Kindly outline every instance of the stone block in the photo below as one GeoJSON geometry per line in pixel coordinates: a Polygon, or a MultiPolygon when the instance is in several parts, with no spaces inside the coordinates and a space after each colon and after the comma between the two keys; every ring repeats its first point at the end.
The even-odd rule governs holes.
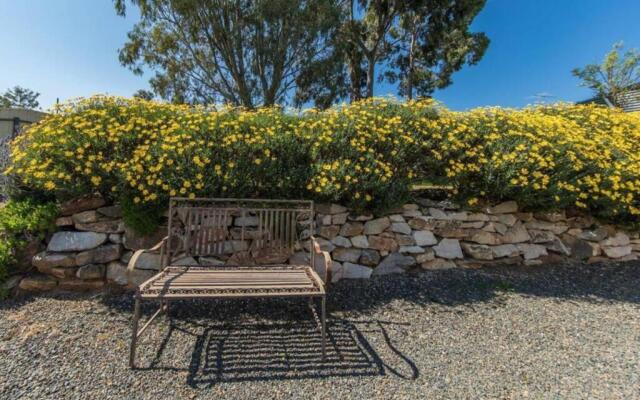
{"type": "Polygon", "coordinates": [[[56,232],[51,239],[48,245],[48,251],[53,252],[61,252],[82,251],[92,249],[97,247],[107,241],[107,235],[103,233],[89,232],[63,231],[61,232],[56,232]]]}
{"type": "Polygon", "coordinates": [[[364,235],[375,235],[379,234],[383,232],[388,228],[389,228],[391,224],[389,218],[385,217],[375,219],[365,222],[364,227],[364,235]]]}
{"type": "Polygon", "coordinates": [[[463,257],[462,249],[461,249],[459,241],[455,239],[442,239],[438,245],[434,246],[433,249],[437,257],[441,258],[450,259],[455,259],[457,258],[462,259],[463,257]]]}

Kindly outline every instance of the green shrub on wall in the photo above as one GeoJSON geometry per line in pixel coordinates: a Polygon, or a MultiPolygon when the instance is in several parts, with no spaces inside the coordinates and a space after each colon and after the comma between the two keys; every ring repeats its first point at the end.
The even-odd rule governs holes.
{"type": "MultiPolygon", "coordinates": [[[[57,205],[50,203],[39,203],[33,200],[27,199],[25,200],[13,200],[8,202],[0,208],[0,284],[3,283],[17,263],[17,255],[30,240],[42,240],[46,232],[51,231],[55,227],[54,221],[58,213],[57,205]]],[[[0,298],[4,297],[5,293],[0,292],[0,298]]]]}
{"type": "Polygon", "coordinates": [[[407,198],[413,180],[448,181],[457,198],[473,205],[482,200],[496,201],[513,199],[531,208],[557,208],[576,207],[610,218],[637,218],[640,213],[640,117],[596,106],[559,105],[512,110],[498,109],[479,109],[466,112],[450,112],[428,100],[400,103],[378,98],[321,112],[309,111],[293,116],[277,108],[248,111],[170,105],[139,100],[99,96],[69,104],[34,126],[13,143],[13,172],[25,185],[55,193],[60,199],[95,191],[116,199],[124,199],[130,211],[162,209],[170,196],[314,198],[341,202],[357,208],[380,209],[391,207],[407,198]]]}

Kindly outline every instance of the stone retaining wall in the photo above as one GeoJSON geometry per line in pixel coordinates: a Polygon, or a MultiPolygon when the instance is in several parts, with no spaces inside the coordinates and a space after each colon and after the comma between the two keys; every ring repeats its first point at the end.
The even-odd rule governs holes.
{"type": "MultiPolygon", "coordinates": [[[[366,279],[373,275],[401,273],[411,270],[428,270],[452,268],[473,268],[493,264],[534,265],[571,258],[591,262],[636,260],[640,254],[640,241],[638,233],[629,233],[610,225],[604,225],[587,216],[569,216],[562,212],[529,213],[520,211],[516,202],[507,202],[482,210],[464,211],[452,203],[419,199],[383,216],[359,215],[338,204],[316,204],[316,236],[323,250],[330,252],[333,260],[333,282],[343,279],[366,279]]],[[[109,284],[134,287],[150,277],[159,269],[159,255],[146,254],[138,260],[134,270],[127,274],[126,266],[134,250],[153,246],[166,235],[166,227],[151,235],[141,236],[125,226],[119,206],[106,204],[101,197],[85,197],[61,205],[62,216],[55,222],[60,229],[46,243],[47,249],[33,257],[32,263],[37,272],[19,280],[19,288],[29,291],[64,290],[98,290],[109,284]]],[[[232,239],[224,256],[216,258],[182,258],[178,264],[221,264],[234,260],[250,243],[232,239]]],[[[287,260],[293,264],[307,261],[308,256],[302,248],[287,260]]],[[[307,230],[300,233],[303,237],[310,236],[307,230]]],[[[247,221],[235,221],[232,225],[243,224],[247,221]]],[[[308,248],[308,239],[301,246],[308,248]]]]}

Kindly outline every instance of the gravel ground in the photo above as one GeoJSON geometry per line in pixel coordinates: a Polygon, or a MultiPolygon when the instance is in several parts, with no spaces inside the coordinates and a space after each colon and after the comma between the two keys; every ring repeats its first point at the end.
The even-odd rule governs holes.
{"type": "MultiPolygon", "coordinates": [[[[344,281],[330,288],[329,303],[331,343],[327,363],[319,363],[319,338],[304,302],[261,301],[233,302],[187,302],[173,305],[171,320],[159,318],[140,341],[137,371],[127,367],[132,302],[130,294],[33,296],[0,304],[0,399],[84,398],[151,398],[155,399],[208,398],[447,398],[640,398],[640,262],[613,265],[565,265],[525,268],[440,271],[411,275],[376,278],[369,281],[344,281]]],[[[150,304],[143,312],[148,316],[153,311],[150,304]]]]}

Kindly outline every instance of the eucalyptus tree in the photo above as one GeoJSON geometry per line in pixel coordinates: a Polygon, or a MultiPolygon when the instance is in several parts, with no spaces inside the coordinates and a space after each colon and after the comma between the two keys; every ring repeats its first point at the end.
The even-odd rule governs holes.
{"type": "Polygon", "coordinates": [[[150,69],[154,74],[150,81],[153,91],[163,98],[178,102],[201,103],[222,102],[249,108],[287,102],[298,90],[298,80],[309,81],[322,78],[322,65],[332,65],[324,61],[333,54],[330,40],[340,19],[340,10],[336,0],[115,0],[116,11],[124,16],[130,3],[139,9],[140,18],[128,35],[128,40],[119,53],[120,62],[138,74],[150,69]]]}

